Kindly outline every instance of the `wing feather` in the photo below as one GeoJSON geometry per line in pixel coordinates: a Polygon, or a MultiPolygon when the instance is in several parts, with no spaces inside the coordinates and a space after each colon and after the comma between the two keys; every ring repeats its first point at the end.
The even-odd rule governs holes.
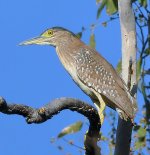
{"type": "Polygon", "coordinates": [[[80,80],[90,88],[94,89],[95,90],[99,93],[109,102],[108,105],[110,104],[112,108],[116,109],[117,108],[118,108],[124,111],[130,118],[134,118],[134,112],[133,107],[131,101],[128,96],[127,89],[127,88],[120,77],[116,72],[112,65],[107,62],[102,56],[93,49],[89,48],[91,47],[86,46],[86,47],[80,49],[80,52],[77,53],[76,58],[76,65],[77,75],[80,80]]]}

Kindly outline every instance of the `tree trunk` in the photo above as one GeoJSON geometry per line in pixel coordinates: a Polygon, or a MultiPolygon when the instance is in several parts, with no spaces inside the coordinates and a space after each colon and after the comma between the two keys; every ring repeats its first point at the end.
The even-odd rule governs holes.
{"type": "MultiPolygon", "coordinates": [[[[118,0],[118,6],[120,18],[120,22],[122,39],[122,77],[126,84],[128,83],[129,68],[129,64],[130,60],[132,61],[132,65],[131,84],[131,89],[136,83],[136,33],[135,18],[133,13],[132,8],[131,0],[118,0]]],[[[120,118],[119,117],[118,124],[116,138],[116,145],[114,155],[129,155],[130,153],[130,147],[132,131],[132,123],[129,121],[125,121],[120,118]]]]}

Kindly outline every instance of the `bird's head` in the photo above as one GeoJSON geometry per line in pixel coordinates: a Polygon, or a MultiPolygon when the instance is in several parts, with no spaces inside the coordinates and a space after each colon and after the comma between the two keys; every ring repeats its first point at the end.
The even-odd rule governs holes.
{"type": "Polygon", "coordinates": [[[34,44],[41,45],[47,45],[56,46],[61,42],[63,43],[70,42],[70,40],[72,36],[75,37],[76,37],[75,34],[74,34],[68,30],[60,27],[55,27],[48,29],[42,33],[39,37],[33,38],[29,40],[25,41],[19,44],[22,45],[30,45],[34,44]]]}

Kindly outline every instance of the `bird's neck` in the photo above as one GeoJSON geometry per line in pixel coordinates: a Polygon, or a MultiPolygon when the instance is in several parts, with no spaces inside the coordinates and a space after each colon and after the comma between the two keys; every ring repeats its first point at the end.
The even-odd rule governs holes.
{"type": "Polygon", "coordinates": [[[61,56],[63,59],[71,59],[71,57],[73,57],[78,50],[84,43],[77,38],[73,37],[68,38],[70,39],[64,39],[59,41],[56,46],[56,51],[58,55],[60,58],[61,60],[61,56]]]}
{"type": "Polygon", "coordinates": [[[56,47],[56,51],[59,58],[61,62],[65,68],[69,73],[69,74],[71,73],[75,66],[75,57],[76,53],[83,43],[84,42],[82,42],[77,38],[70,38],[70,40],[69,41],[65,41],[65,40],[59,43],[56,47]]]}

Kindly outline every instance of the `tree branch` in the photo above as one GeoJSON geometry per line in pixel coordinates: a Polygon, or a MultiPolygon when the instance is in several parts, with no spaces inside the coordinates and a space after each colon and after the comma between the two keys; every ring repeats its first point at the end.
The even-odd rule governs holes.
{"type": "Polygon", "coordinates": [[[85,136],[85,142],[84,140],[85,150],[85,154],[88,155],[100,155],[100,149],[97,145],[97,143],[100,137],[99,136],[99,131],[101,126],[99,116],[97,110],[88,104],[80,100],[71,98],[61,98],[53,100],[53,101],[39,109],[30,107],[22,104],[9,104],[2,98],[0,98],[0,112],[4,113],[5,114],[15,114],[20,115],[26,118],[26,122],[29,124],[34,123],[42,123],[50,119],[61,111],[67,109],[72,110],[70,111],[75,111],[87,117],[90,123],[89,129],[85,136]]]}

